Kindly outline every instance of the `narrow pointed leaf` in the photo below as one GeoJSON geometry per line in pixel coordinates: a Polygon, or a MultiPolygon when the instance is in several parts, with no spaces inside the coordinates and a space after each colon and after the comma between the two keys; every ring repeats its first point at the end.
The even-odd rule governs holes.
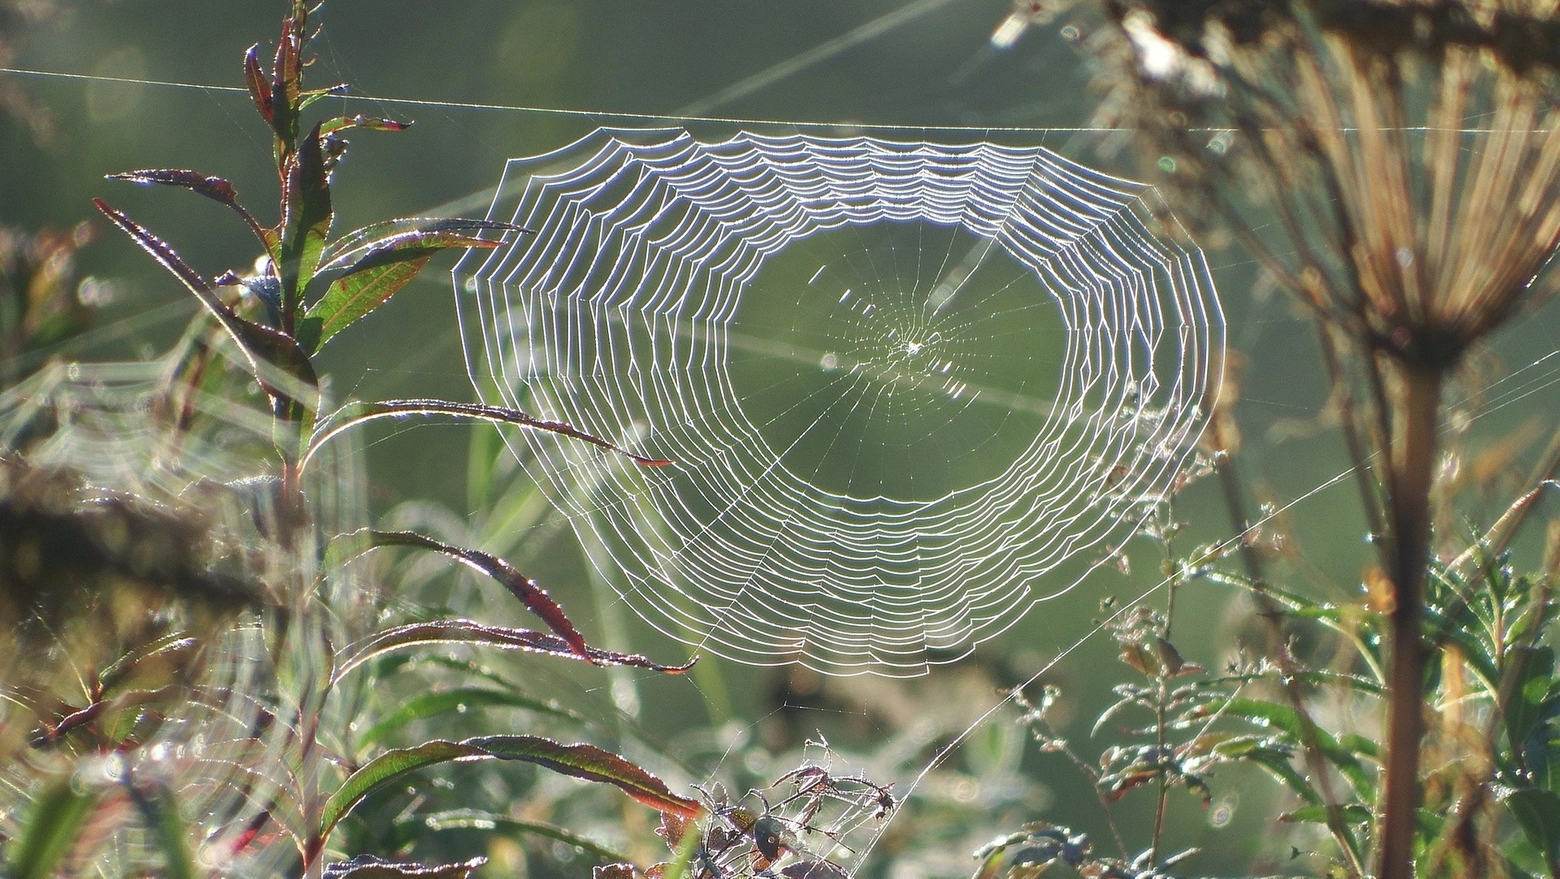
{"type": "Polygon", "coordinates": [[[432,814],[423,819],[424,826],[431,831],[478,829],[488,831],[535,834],[562,842],[569,846],[581,849],[604,861],[627,861],[626,856],[569,830],[546,822],[524,820],[476,809],[459,809],[432,814]]]}
{"type": "Polygon", "coordinates": [[[280,332],[242,318],[218,297],[210,284],[186,264],[169,245],[100,199],[94,199],[95,205],[138,244],[188,288],[233,338],[249,362],[250,373],[275,403],[301,403],[309,410],[315,408],[312,400],[298,400],[296,396],[300,391],[312,394],[318,382],[309,359],[291,338],[280,332]],[[284,389],[279,387],[266,376],[261,364],[274,367],[303,387],[284,389]]]}
{"type": "Polygon", "coordinates": [[[468,739],[466,743],[479,745],[497,758],[531,762],[573,777],[612,784],[637,801],[659,811],[668,812],[690,818],[699,818],[703,813],[703,807],[696,801],[673,794],[662,780],[623,757],[590,744],[563,744],[539,737],[523,735],[496,735],[468,739]]]}
{"type": "Polygon", "coordinates": [[[473,708],[492,707],[524,709],[572,720],[583,721],[581,716],[562,708],[519,693],[507,692],[484,687],[463,687],[423,694],[409,699],[361,734],[358,740],[360,747],[376,744],[390,734],[406,728],[408,724],[453,712],[463,712],[473,708]]]}
{"type": "Polygon", "coordinates": [[[324,879],[467,879],[476,870],[487,863],[487,858],[479,856],[460,863],[437,865],[395,862],[369,855],[361,855],[351,860],[327,864],[323,872],[324,879]]]}
{"type": "Polygon", "coordinates": [[[351,91],[348,83],[338,83],[327,88],[306,90],[300,93],[299,108],[303,110],[322,98],[345,95],[351,91]]]}
{"type": "Polygon", "coordinates": [[[288,153],[298,138],[298,117],[302,62],[302,24],[295,15],[284,20],[281,35],[274,60],[270,88],[273,128],[279,147],[279,158],[288,153]]]}
{"type": "Polygon", "coordinates": [[[356,770],[327,801],[320,814],[319,839],[327,839],[340,820],[368,795],[419,769],[444,763],[491,759],[515,760],[532,763],[575,778],[612,784],[637,801],[663,811],[695,817],[702,813],[702,807],[695,801],[673,795],[664,782],[624,758],[589,744],[564,745],[540,737],[517,735],[479,737],[457,742],[434,740],[413,748],[388,751],[356,770]]]}
{"type": "Polygon", "coordinates": [[[345,274],[331,283],[323,298],[308,309],[298,327],[298,338],[303,349],[312,353],[317,351],[339,332],[375,310],[420,273],[433,254],[429,251],[422,253],[401,252],[394,259],[366,269],[345,274]]]}
{"type": "Polygon", "coordinates": [[[337,824],[360,802],[371,793],[416,770],[443,763],[487,759],[490,755],[481,748],[456,742],[434,740],[414,748],[388,751],[364,765],[351,774],[337,791],[329,797],[322,810],[319,821],[319,839],[327,839],[337,824]]]}
{"type": "Polygon", "coordinates": [[[151,834],[151,838],[164,857],[163,870],[159,875],[171,879],[197,879],[197,873],[188,840],[188,830],[172,793],[165,785],[159,784],[143,788],[132,784],[127,789],[151,834]]]}
{"type": "MultiPolygon", "coordinates": [[[[408,624],[381,631],[358,642],[345,650],[333,676],[334,683],[364,663],[393,650],[442,643],[473,643],[570,658],[581,658],[569,644],[557,636],[530,630],[487,625],[468,620],[455,619],[408,624]]],[[[587,647],[592,664],[607,666],[631,666],[671,674],[683,673],[693,666],[694,661],[678,666],[661,665],[639,654],[627,654],[587,647]]]]}
{"type": "MultiPolygon", "coordinates": [[[[412,123],[379,117],[371,117],[361,114],[348,117],[335,117],[322,123],[320,130],[322,136],[353,128],[387,131],[402,131],[410,127],[412,123]]],[[[305,98],[305,105],[313,99],[333,93],[327,91],[320,93],[312,93],[305,98]]]]}
{"type": "Polygon", "coordinates": [[[261,116],[269,124],[274,124],[271,89],[265,78],[259,58],[259,44],[254,44],[246,51],[244,60],[245,78],[252,100],[261,116]]]}
{"type": "Polygon", "coordinates": [[[363,252],[390,237],[411,232],[439,232],[478,233],[488,231],[503,233],[530,233],[529,229],[510,223],[480,219],[456,218],[430,218],[408,217],[376,222],[347,233],[330,244],[322,258],[322,264],[331,267],[343,267],[361,257],[363,252]]]}
{"type": "MultiPolygon", "coordinates": [[[[1297,747],[1305,747],[1302,722],[1292,707],[1255,699],[1233,698],[1219,710],[1227,716],[1242,718],[1283,731],[1297,747]]],[[[1368,801],[1375,796],[1375,782],[1371,774],[1359,760],[1359,755],[1323,729],[1313,727],[1312,731],[1318,748],[1326,759],[1333,764],[1344,778],[1348,780],[1361,800],[1368,801]]]]}
{"type": "MultiPolygon", "coordinates": [[[[386,237],[374,243],[353,263],[340,270],[340,274],[331,280],[325,294],[305,313],[306,330],[300,329],[299,337],[306,350],[316,350],[332,337],[384,303],[422,270],[433,255],[441,250],[461,248],[493,248],[502,242],[476,238],[452,232],[414,231],[386,237]]],[[[327,264],[319,276],[326,277],[336,267],[327,264]]]]}
{"type": "MultiPolygon", "coordinates": [[[[1329,818],[1327,808],[1323,805],[1308,805],[1280,815],[1279,820],[1287,823],[1304,822],[1326,824],[1329,818]]],[[[1371,821],[1374,817],[1369,807],[1358,803],[1352,803],[1339,806],[1342,819],[1348,823],[1361,824],[1371,821]]]]}
{"type": "Polygon", "coordinates": [[[109,175],[108,179],[122,180],[147,185],[168,185],[183,188],[224,204],[237,213],[264,243],[266,234],[256,219],[237,200],[236,191],[229,181],[223,178],[203,175],[195,171],[184,169],[146,169],[109,175]]]}
{"type": "Polygon", "coordinates": [[[333,412],[319,424],[302,459],[305,464],[322,445],[341,432],[368,421],[385,418],[393,418],[449,416],[511,425],[554,433],[583,441],[602,449],[622,455],[642,466],[659,467],[673,464],[670,460],[638,455],[621,448],[609,441],[585,432],[563,422],[543,420],[514,409],[440,400],[418,400],[414,399],[351,404],[333,412]]]}
{"type": "Polygon", "coordinates": [[[502,558],[480,551],[446,544],[415,532],[385,532],[376,530],[368,533],[372,546],[400,546],[428,550],[446,555],[499,582],[539,618],[581,658],[593,662],[584,638],[575,628],[563,610],[544,590],[502,558]]]}
{"type": "Polygon", "coordinates": [[[186,169],[144,169],[108,175],[107,179],[122,180],[136,183],[169,185],[184,188],[232,207],[237,207],[236,193],[230,182],[223,178],[203,175],[195,171],[186,169]]]}
{"type": "Polygon", "coordinates": [[[284,329],[290,329],[298,311],[303,291],[317,270],[333,216],[325,155],[316,129],[300,143],[296,155],[288,162],[280,254],[279,274],[282,282],[284,329]]]}
{"type": "Polygon", "coordinates": [[[56,867],[59,861],[82,832],[82,826],[94,810],[100,797],[100,790],[94,787],[76,787],[68,777],[53,781],[39,796],[34,798],[19,829],[6,845],[10,855],[5,872],[6,879],[49,879],[57,874],[56,867]]]}

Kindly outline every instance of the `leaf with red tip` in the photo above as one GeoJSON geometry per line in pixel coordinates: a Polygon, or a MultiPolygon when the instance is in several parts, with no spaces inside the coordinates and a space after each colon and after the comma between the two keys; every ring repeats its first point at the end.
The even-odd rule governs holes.
{"type": "Polygon", "coordinates": [[[210,284],[186,264],[169,245],[100,199],[94,199],[94,205],[188,288],[233,338],[248,361],[251,374],[276,405],[302,404],[311,411],[315,408],[313,400],[300,400],[297,395],[303,391],[311,397],[317,392],[318,380],[309,359],[292,338],[276,330],[244,319],[219,298],[210,284]],[[262,364],[276,368],[302,386],[295,388],[281,388],[265,374],[262,364]]]}
{"type": "MultiPolygon", "coordinates": [[[[560,637],[530,630],[488,625],[468,620],[455,619],[408,624],[381,631],[343,650],[332,678],[333,682],[338,681],[363,664],[377,657],[398,649],[445,643],[485,644],[503,649],[517,649],[565,658],[580,658],[574,649],[560,637]]],[[[694,665],[694,660],[680,666],[661,665],[639,654],[626,654],[587,646],[590,661],[595,665],[636,667],[668,674],[682,674],[694,665]]]]}
{"type": "Polygon", "coordinates": [[[593,662],[584,638],[575,628],[561,607],[544,590],[502,558],[480,551],[446,544],[418,533],[409,531],[389,532],[370,530],[367,534],[372,547],[399,546],[429,550],[446,555],[488,576],[502,584],[529,610],[541,619],[553,633],[562,638],[580,658],[593,662]]]}
{"type": "Polygon", "coordinates": [[[497,735],[471,738],[458,742],[435,740],[413,748],[388,751],[355,771],[327,801],[321,812],[317,838],[325,840],[342,818],[369,794],[395,782],[408,773],[442,763],[494,759],[529,762],[572,777],[615,785],[635,800],[658,810],[696,818],[704,812],[699,802],[674,795],[659,778],[622,757],[590,744],[564,745],[545,738],[522,735],[497,735]]]}
{"type": "Polygon", "coordinates": [[[410,233],[479,233],[484,232],[513,233],[530,233],[528,229],[511,223],[479,219],[457,218],[426,218],[408,217],[375,222],[345,234],[328,245],[322,257],[323,270],[345,267],[385,241],[410,233]]]}
{"type": "Polygon", "coordinates": [[[183,188],[224,204],[236,212],[264,243],[266,239],[265,231],[248,211],[237,200],[236,191],[229,181],[223,178],[203,175],[195,171],[186,169],[145,169],[108,175],[108,179],[120,180],[147,185],[168,185],[183,188]]]}
{"type": "Polygon", "coordinates": [[[410,127],[411,123],[379,117],[370,117],[362,114],[358,114],[350,117],[336,117],[322,123],[320,129],[321,135],[328,135],[344,130],[355,128],[386,131],[402,131],[410,127]]]}

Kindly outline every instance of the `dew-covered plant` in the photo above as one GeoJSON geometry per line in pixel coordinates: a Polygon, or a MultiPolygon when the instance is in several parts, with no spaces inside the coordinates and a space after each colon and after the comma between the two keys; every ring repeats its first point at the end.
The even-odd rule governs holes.
{"type": "MultiPolygon", "coordinates": [[[[1560,141],[1554,137],[1560,20],[1552,5],[1511,0],[1424,3],[1393,0],[1300,0],[1200,3],[1147,0],[1059,0],[1024,4],[1023,16],[1047,18],[1065,9],[1096,67],[1104,123],[1133,132],[1132,143],[1187,215],[1237,242],[1313,318],[1338,422],[1353,464],[1378,568],[1365,579],[1380,587],[1388,648],[1379,658],[1388,692],[1379,799],[1366,802],[1380,826],[1346,873],[1409,879],[1417,854],[1436,850],[1423,817],[1436,768],[1425,766],[1427,719],[1442,710],[1421,687],[1451,650],[1433,621],[1436,558],[1458,555],[1447,525],[1460,520],[1436,482],[1450,387],[1496,331],[1553,298],[1558,286],[1550,266],[1560,233],[1560,141]]],[[[1560,463],[1554,442],[1479,551],[1499,559],[1560,463]]],[[[1304,684],[1293,676],[1299,722],[1319,735],[1306,717],[1304,684]]],[[[1478,567],[1462,571],[1476,591],[1495,589],[1478,567]]],[[[1228,475],[1236,443],[1215,452],[1228,475]]],[[[1331,833],[1344,837],[1337,801],[1332,803],[1331,833]]],[[[1252,585],[1270,586],[1259,567],[1247,566],[1252,585]]],[[[1310,742],[1307,760],[1319,770],[1318,743],[1310,742]]],[[[1251,524],[1236,503],[1237,529],[1251,524]]]]}
{"type": "MultiPolygon", "coordinates": [[[[1197,874],[1199,847],[1170,852],[1163,845],[1170,822],[1228,824],[1229,802],[1259,799],[1247,772],[1227,782],[1219,772],[1240,763],[1255,767],[1275,783],[1277,835],[1268,841],[1240,840],[1270,872],[1299,875],[1347,875],[1358,872],[1375,845],[1385,749],[1373,722],[1390,693],[1384,635],[1391,615],[1379,602],[1323,602],[1229,571],[1217,553],[1204,548],[1197,563],[1178,566],[1177,583],[1223,586],[1271,604],[1292,623],[1291,636],[1310,643],[1327,662],[1289,665],[1239,653],[1215,671],[1184,659],[1171,641],[1170,613],[1139,606],[1109,623],[1130,676],[1114,688],[1115,700],[1098,715],[1085,741],[1069,738],[1053,716],[1063,688],[1046,684],[1034,698],[1016,693],[1022,723],[1054,765],[1071,764],[1097,791],[1098,815],[1076,807],[998,838],[977,853],[979,878],[1032,876],[1061,863],[1086,876],[1138,879],[1197,874]],[[1150,821],[1134,822],[1120,816],[1120,800],[1151,797],[1150,821]],[[1102,817],[1110,835],[1104,841],[1074,827],[1102,817]],[[1297,710],[1285,691],[1302,682],[1311,697],[1297,710]],[[1170,797],[1191,796],[1202,809],[1174,813],[1170,797]],[[1319,770],[1307,764],[1307,751],[1321,757],[1319,770]]],[[[1431,711],[1423,756],[1424,807],[1419,811],[1415,870],[1425,876],[1554,876],[1560,867],[1560,776],[1552,770],[1560,741],[1560,684],[1553,649],[1541,641],[1560,609],[1552,595],[1552,574],[1518,575],[1505,558],[1480,558],[1471,552],[1456,564],[1434,564],[1427,582],[1426,616],[1443,660],[1424,681],[1420,695],[1431,711]]]]}
{"type": "Polygon", "coordinates": [[[149,169],[113,175],[114,179],[186,189],[227,206],[259,241],[256,270],[205,278],[155,234],[100,199],[97,208],[200,301],[202,312],[173,352],[151,370],[134,370],[136,391],[110,403],[58,395],[81,377],[81,366],[53,370],[0,399],[7,453],[0,457],[1,610],[5,614],[0,741],[7,768],[0,790],[0,853],[8,876],[97,875],[469,875],[482,858],[439,866],[402,862],[393,851],[349,851],[342,845],[353,811],[426,767],[492,760],[518,761],[616,788],[654,809],[691,819],[703,810],[635,763],[594,745],[513,732],[440,738],[391,747],[401,729],[477,705],[567,717],[568,707],[543,703],[469,665],[463,689],[429,693],[374,716],[359,716],[363,693],[437,645],[468,644],[672,674],[685,669],[591,646],[547,592],[501,557],[413,531],[362,527],[337,510],[341,475],[325,475],[335,437],[378,417],[458,417],[550,432],[640,465],[657,465],[585,432],[509,409],[437,400],[353,402],[326,412],[313,357],[335,336],[387,301],[443,250],[492,247],[519,228],[481,220],[404,218],[382,221],[334,238],[331,180],[352,129],[399,131],[405,123],[356,115],[309,120],[308,109],[342,88],[305,89],[313,4],[292,0],[269,70],[257,45],[243,59],[252,104],[269,127],[280,192],[278,221],[268,226],[240,202],[229,181],[186,169],[149,169]],[[543,623],[541,631],[450,617],[397,621],[378,604],[397,584],[371,582],[359,557],[383,549],[435,554],[488,578],[543,623]]]}

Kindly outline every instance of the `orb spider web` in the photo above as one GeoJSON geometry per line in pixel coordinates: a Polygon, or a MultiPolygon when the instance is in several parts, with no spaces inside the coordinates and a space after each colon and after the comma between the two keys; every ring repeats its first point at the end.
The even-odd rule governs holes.
{"type": "Polygon", "coordinates": [[[469,372],[488,400],[567,422],[673,465],[649,471],[577,446],[524,437],[521,458],[574,528],[603,543],[610,561],[603,573],[633,610],[662,632],[719,655],[762,666],[798,662],[821,673],[908,676],[962,656],[1082,578],[1065,564],[1123,540],[1166,495],[1191,460],[1224,342],[1222,316],[1201,252],[1183,243],[1149,188],[1092,171],[1040,147],[747,133],[707,143],[682,130],[600,130],[554,153],[509,162],[489,216],[532,230],[507,247],[465,258],[455,276],[469,372]]]}

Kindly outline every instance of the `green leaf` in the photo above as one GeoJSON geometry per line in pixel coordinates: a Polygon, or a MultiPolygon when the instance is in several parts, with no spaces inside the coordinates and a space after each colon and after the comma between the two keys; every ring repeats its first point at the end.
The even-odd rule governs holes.
{"type": "Polygon", "coordinates": [[[571,720],[582,721],[583,717],[570,711],[529,696],[482,687],[464,687],[428,693],[411,698],[363,732],[359,738],[360,746],[371,745],[414,722],[451,712],[462,712],[471,708],[498,707],[524,709],[571,720]]]}
{"type": "Polygon", "coordinates": [[[101,794],[97,787],[74,785],[70,777],[63,777],[49,784],[41,794],[35,798],[19,831],[7,846],[12,856],[6,868],[6,879],[53,879],[57,864],[80,834],[84,823],[95,809],[101,794]]]}
{"type": "Polygon", "coordinates": [[[583,850],[601,860],[609,862],[628,860],[624,855],[564,828],[544,822],[523,820],[474,809],[460,809],[432,814],[423,819],[424,827],[433,831],[472,829],[532,834],[546,837],[583,850]]]}
{"type": "MultiPolygon", "coordinates": [[[[307,311],[305,320],[318,329],[311,329],[311,338],[303,343],[306,350],[316,350],[336,334],[381,305],[419,273],[434,254],[447,249],[496,247],[500,241],[482,239],[450,232],[413,231],[390,236],[373,242],[356,261],[340,270],[340,274],[331,280],[325,294],[307,311]]],[[[322,277],[333,268],[335,264],[326,264],[322,277]]]]}
{"type": "Polygon", "coordinates": [[[1551,862],[1560,857],[1560,796],[1553,791],[1529,787],[1510,789],[1500,797],[1516,819],[1528,841],[1551,862]]]}
{"type": "MultiPolygon", "coordinates": [[[[1306,748],[1306,736],[1301,719],[1291,707],[1261,700],[1233,698],[1220,710],[1228,716],[1241,717],[1253,722],[1283,731],[1289,739],[1289,743],[1298,748],[1306,748]]],[[[1375,785],[1371,774],[1360,762],[1356,752],[1347,747],[1322,728],[1312,725],[1317,747],[1325,758],[1334,765],[1349,783],[1362,801],[1373,799],[1375,792],[1375,785]]]]}
{"type": "Polygon", "coordinates": [[[325,88],[307,90],[300,92],[299,108],[303,110],[319,100],[329,97],[343,96],[350,93],[350,85],[346,83],[339,83],[325,88]]]}
{"type": "Polygon", "coordinates": [[[400,253],[378,265],[350,271],[332,282],[323,298],[308,310],[299,326],[299,341],[304,350],[314,353],[339,332],[380,306],[419,273],[433,255],[433,250],[423,253],[400,253]]]}
{"type": "Polygon", "coordinates": [[[304,292],[319,266],[333,216],[325,157],[317,125],[309,136],[302,139],[296,154],[287,163],[284,191],[282,231],[279,272],[283,297],[283,330],[292,331],[304,292]]]}
{"type": "MultiPolygon", "coordinates": [[[[483,644],[509,649],[519,649],[560,657],[579,658],[578,654],[562,638],[534,631],[486,625],[468,620],[443,620],[403,625],[379,632],[347,648],[331,680],[338,681],[362,664],[391,650],[440,643],[466,643],[483,644]]],[[[660,665],[638,654],[625,654],[587,647],[591,662],[597,665],[638,667],[669,674],[680,674],[692,667],[693,661],[681,666],[660,665]]]]}
{"type": "Polygon", "coordinates": [[[319,826],[319,839],[326,839],[341,819],[369,794],[416,770],[444,763],[491,759],[514,760],[532,763],[559,773],[586,780],[612,784],[637,801],[660,810],[696,818],[703,810],[698,802],[673,795],[661,780],[621,757],[588,744],[565,745],[540,737],[517,735],[475,737],[459,742],[433,740],[417,747],[387,752],[354,772],[322,808],[319,826]]]}
{"type": "Polygon", "coordinates": [[[164,857],[164,871],[158,875],[174,879],[197,879],[198,875],[188,843],[188,832],[171,791],[163,784],[143,786],[132,784],[127,787],[131,798],[140,812],[152,838],[164,857]]]}
{"type": "MultiPolygon", "coordinates": [[[[1303,807],[1280,815],[1279,820],[1285,822],[1306,822],[1326,825],[1328,819],[1328,809],[1323,805],[1318,804],[1303,807]]],[[[1374,817],[1370,809],[1363,804],[1352,803],[1339,806],[1339,810],[1344,821],[1348,823],[1362,824],[1372,821],[1374,817]]]]}
{"type": "Polygon", "coordinates": [[[244,319],[223,301],[208,282],[186,264],[169,245],[100,199],[94,199],[94,205],[190,290],[231,336],[245,356],[251,374],[277,407],[299,404],[307,411],[315,410],[318,381],[308,357],[288,335],[244,319]],[[290,380],[284,388],[265,367],[273,367],[290,380]]]}
{"type": "Polygon", "coordinates": [[[1555,654],[1553,648],[1520,646],[1512,650],[1515,680],[1511,696],[1504,708],[1504,727],[1508,745],[1521,760],[1534,749],[1532,740],[1541,723],[1554,713],[1554,706],[1549,697],[1554,681],[1555,654]]]}

